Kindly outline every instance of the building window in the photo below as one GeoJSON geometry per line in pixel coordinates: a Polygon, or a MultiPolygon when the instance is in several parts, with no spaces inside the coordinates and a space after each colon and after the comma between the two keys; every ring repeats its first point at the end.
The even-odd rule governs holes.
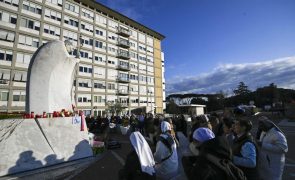
{"type": "Polygon", "coordinates": [[[109,51],[112,52],[116,52],[117,50],[116,49],[112,47],[108,47],[109,51]]]}
{"type": "Polygon", "coordinates": [[[108,89],[111,90],[115,90],[115,84],[108,83],[108,89]]]}
{"type": "Polygon", "coordinates": [[[96,56],[95,57],[95,61],[101,62],[105,62],[102,57],[96,56]]]}
{"type": "Polygon", "coordinates": [[[30,60],[32,56],[31,54],[26,54],[19,52],[17,53],[16,62],[19,63],[29,65],[30,61],[30,60]]]}
{"type": "Polygon", "coordinates": [[[78,37],[77,39],[77,33],[71,32],[72,31],[63,30],[63,34],[65,39],[72,40],[77,42],[78,37]]]}
{"type": "Polygon", "coordinates": [[[119,77],[126,80],[129,80],[129,75],[128,74],[120,73],[119,72],[119,77]]]}
{"type": "Polygon", "coordinates": [[[108,59],[108,64],[113,64],[114,66],[115,62],[116,61],[109,60],[108,59]]]}
{"type": "Polygon", "coordinates": [[[103,83],[94,83],[94,88],[101,89],[105,89],[105,87],[103,83]]]}
{"type": "Polygon", "coordinates": [[[133,80],[138,80],[138,76],[136,75],[134,75],[130,74],[130,79],[133,80]]]}
{"type": "Polygon", "coordinates": [[[106,22],[106,18],[100,15],[96,14],[96,23],[104,25],[108,24],[106,22]]]}
{"type": "Polygon", "coordinates": [[[24,27],[35,30],[40,31],[40,23],[39,21],[35,21],[28,19],[22,18],[21,21],[21,26],[24,27]]]}
{"type": "Polygon", "coordinates": [[[143,51],[146,51],[146,48],[141,46],[139,46],[139,49],[143,51]]]}
{"type": "Polygon", "coordinates": [[[92,52],[82,51],[80,51],[80,54],[82,58],[91,59],[92,59],[92,52]]]}
{"type": "Polygon", "coordinates": [[[13,94],[13,101],[21,102],[25,102],[25,92],[21,91],[14,91],[13,94]]]}
{"type": "Polygon", "coordinates": [[[94,19],[94,13],[86,9],[82,8],[82,14],[83,16],[92,20],[94,19]]]}
{"type": "Polygon", "coordinates": [[[86,80],[79,80],[78,85],[80,87],[91,88],[91,82],[90,82],[86,80]]]}
{"type": "Polygon", "coordinates": [[[78,23],[79,25],[78,20],[68,16],[64,16],[64,23],[70,25],[74,27],[78,27],[78,23]]]}
{"type": "Polygon", "coordinates": [[[114,36],[109,36],[109,39],[112,40],[116,40],[118,38],[114,36]]]}
{"type": "Polygon", "coordinates": [[[133,52],[129,52],[131,58],[135,58],[136,60],[137,54],[133,52]]]}
{"type": "Polygon", "coordinates": [[[135,43],[131,42],[129,42],[129,43],[131,47],[135,47],[135,43]]]}
{"type": "Polygon", "coordinates": [[[85,73],[92,73],[92,68],[85,67],[81,66],[79,66],[79,71],[85,73]]]}
{"type": "Polygon", "coordinates": [[[8,31],[0,29],[0,40],[3,40],[9,42],[14,42],[15,37],[15,33],[13,32],[8,31]]]}
{"type": "Polygon", "coordinates": [[[75,13],[79,14],[79,6],[77,5],[72,4],[68,2],[66,2],[65,5],[65,9],[66,9],[75,13]]]}
{"type": "Polygon", "coordinates": [[[50,25],[46,24],[44,24],[44,33],[45,33],[57,36],[59,37],[60,35],[60,28],[50,25]]]}
{"type": "Polygon", "coordinates": [[[62,7],[63,1],[64,0],[46,0],[46,1],[59,6],[62,7]]]}
{"type": "Polygon", "coordinates": [[[4,91],[0,91],[0,101],[8,101],[9,93],[9,92],[4,91]]]}
{"type": "Polygon", "coordinates": [[[94,100],[94,103],[99,103],[104,102],[102,100],[102,96],[93,96],[94,100]]]}
{"type": "Polygon", "coordinates": [[[146,61],[146,57],[140,56],[139,54],[138,58],[139,56],[139,60],[144,61],[146,61]]]}
{"type": "Polygon", "coordinates": [[[103,42],[97,41],[95,43],[95,47],[99,48],[103,48],[103,42]]]}
{"type": "Polygon", "coordinates": [[[25,72],[15,72],[14,74],[13,81],[20,82],[26,82],[27,80],[27,73],[25,72]]]}
{"type": "Polygon", "coordinates": [[[96,35],[103,36],[104,36],[104,35],[103,31],[96,29],[96,35]]]}
{"type": "Polygon", "coordinates": [[[7,84],[2,82],[6,81],[5,82],[10,80],[10,70],[8,70],[0,69],[0,79],[2,83],[3,84],[7,84]]]}
{"type": "Polygon", "coordinates": [[[0,21],[3,21],[8,23],[15,24],[17,23],[17,16],[14,14],[9,13],[4,11],[0,11],[0,21]]]}
{"type": "Polygon", "coordinates": [[[85,97],[83,96],[84,97],[79,96],[81,97],[78,97],[78,102],[91,102],[91,98],[85,97]]]}
{"type": "Polygon", "coordinates": [[[19,6],[19,0],[0,0],[0,2],[3,2],[10,5],[17,7],[19,6]]]}
{"type": "Polygon", "coordinates": [[[91,32],[93,32],[93,26],[87,23],[83,22],[81,22],[81,28],[84,30],[91,32]]]}
{"type": "Polygon", "coordinates": [[[44,13],[45,17],[61,22],[61,13],[57,12],[53,10],[49,9],[46,8],[45,11],[45,15],[44,13]]]}
{"type": "Polygon", "coordinates": [[[131,103],[139,103],[139,100],[137,99],[131,99],[131,103]]]}
{"type": "Polygon", "coordinates": [[[34,38],[29,36],[19,35],[19,44],[26,45],[26,46],[30,46],[38,48],[39,46],[39,40],[36,38],[34,38]]]}
{"type": "Polygon", "coordinates": [[[5,49],[0,49],[0,60],[5,61],[12,61],[13,57],[13,55],[12,51],[4,50],[5,49]]]}
{"type": "Polygon", "coordinates": [[[37,14],[41,15],[42,13],[42,7],[34,3],[27,1],[23,1],[23,9],[34,13],[37,14]]]}
{"type": "Polygon", "coordinates": [[[91,46],[93,46],[93,39],[85,37],[82,37],[81,42],[81,43],[91,46]]]}

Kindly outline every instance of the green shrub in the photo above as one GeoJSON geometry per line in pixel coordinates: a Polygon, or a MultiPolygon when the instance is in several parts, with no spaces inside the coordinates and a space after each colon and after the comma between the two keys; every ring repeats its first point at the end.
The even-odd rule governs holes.
{"type": "Polygon", "coordinates": [[[3,119],[19,119],[23,118],[22,114],[0,114],[0,120],[3,119]]]}

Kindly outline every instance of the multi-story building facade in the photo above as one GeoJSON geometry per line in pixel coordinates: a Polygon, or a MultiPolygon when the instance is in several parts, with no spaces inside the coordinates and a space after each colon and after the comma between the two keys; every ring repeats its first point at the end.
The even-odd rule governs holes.
{"type": "MultiPolygon", "coordinates": [[[[76,47],[81,42],[79,66],[76,70],[75,87],[75,98],[78,108],[84,110],[86,114],[103,115],[109,103],[119,102],[129,111],[140,108],[158,113],[163,113],[165,96],[164,65],[164,55],[161,49],[161,41],[165,38],[161,34],[99,3],[89,0],[76,1],[70,0],[0,0],[0,112],[21,112],[25,110],[26,83],[28,66],[34,53],[42,44],[55,39],[64,40],[69,39],[76,47]]],[[[76,57],[75,51],[71,55],[76,57]]]]}

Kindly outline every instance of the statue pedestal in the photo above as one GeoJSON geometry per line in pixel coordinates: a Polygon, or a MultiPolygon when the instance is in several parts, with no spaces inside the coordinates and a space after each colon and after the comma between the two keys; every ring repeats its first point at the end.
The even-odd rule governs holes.
{"type": "MultiPolygon", "coordinates": [[[[92,150],[89,144],[87,131],[81,131],[81,123],[75,120],[71,117],[61,117],[57,118],[42,118],[34,120],[35,119],[6,119],[0,121],[0,176],[21,172],[56,164],[82,158],[93,156],[92,150]]],[[[84,124],[86,128],[85,121],[84,124]]]]}

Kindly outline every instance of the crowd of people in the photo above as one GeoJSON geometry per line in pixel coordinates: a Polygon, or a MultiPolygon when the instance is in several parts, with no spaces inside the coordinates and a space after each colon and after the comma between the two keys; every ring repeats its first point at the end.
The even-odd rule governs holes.
{"type": "Polygon", "coordinates": [[[129,131],[132,148],[131,152],[127,157],[124,168],[119,173],[119,179],[171,179],[179,173],[179,163],[181,163],[188,180],[225,179],[272,180],[281,180],[285,163],[285,154],[288,150],[287,140],[283,132],[271,120],[264,116],[259,117],[258,129],[254,136],[252,129],[252,122],[246,117],[236,115],[232,116],[204,115],[192,117],[190,126],[183,115],[170,118],[165,118],[162,116],[153,117],[153,114],[141,114],[137,116],[133,115],[130,116],[98,118],[92,121],[88,119],[90,130],[95,131],[95,130],[102,131],[107,127],[109,123],[121,124],[126,123],[130,126],[129,131]],[[178,160],[179,155],[177,149],[180,143],[176,132],[181,132],[190,142],[189,148],[192,155],[182,157],[181,161],[178,160]]]}

